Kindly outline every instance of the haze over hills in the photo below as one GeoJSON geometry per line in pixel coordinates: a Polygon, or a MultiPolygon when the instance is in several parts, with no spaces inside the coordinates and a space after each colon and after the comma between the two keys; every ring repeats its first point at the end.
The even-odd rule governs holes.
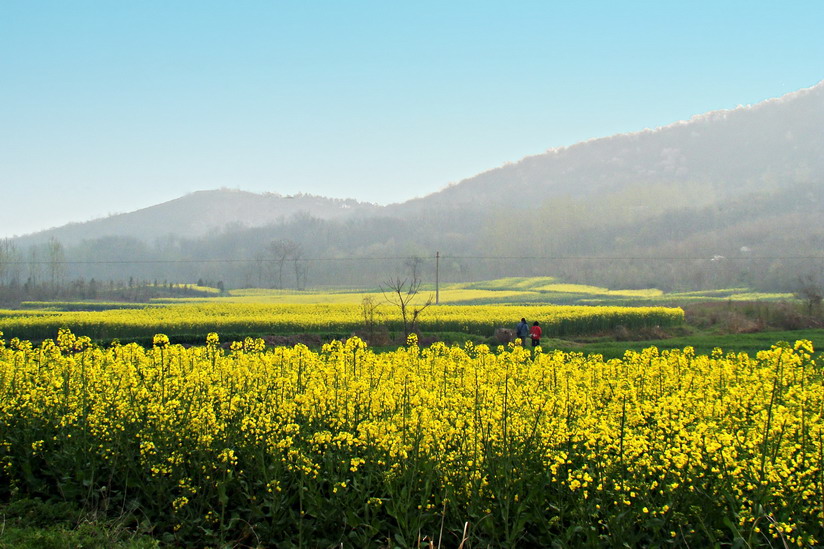
{"type": "Polygon", "coordinates": [[[28,243],[43,242],[53,237],[65,244],[73,244],[86,240],[105,236],[132,237],[149,242],[172,235],[181,238],[195,238],[228,229],[252,228],[291,221],[296,215],[307,215],[318,219],[333,220],[372,214],[379,210],[379,206],[350,200],[335,199],[309,195],[284,196],[274,193],[254,193],[233,189],[219,189],[194,192],[174,200],[128,213],[118,214],[82,223],[75,223],[20,237],[19,242],[28,243]]]}
{"type": "Polygon", "coordinates": [[[310,195],[284,196],[274,193],[259,194],[227,189],[198,192],[155,206],[84,223],[76,223],[42,232],[67,242],[107,235],[132,236],[149,240],[169,233],[185,237],[200,236],[227,227],[258,227],[282,222],[301,212],[320,219],[340,219],[361,215],[404,215],[436,208],[484,209],[506,205],[518,208],[536,207],[560,198],[579,199],[598,202],[615,195],[633,194],[640,204],[662,208],[721,202],[752,193],[773,192],[794,184],[819,182],[824,172],[824,81],[812,87],[751,106],[707,113],[657,129],[594,139],[526,158],[476,175],[428,196],[385,207],[349,200],[331,199],[310,195]],[[659,198],[670,196],[669,204],[659,198]]]}
{"type": "Polygon", "coordinates": [[[232,285],[282,285],[283,260],[276,283],[261,261],[274,261],[283,242],[293,242],[301,251],[291,260],[306,262],[303,283],[374,283],[403,265],[402,257],[432,257],[437,250],[450,259],[442,265],[441,280],[464,280],[489,276],[551,274],[578,281],[625,287],[699,288],[733,284],[788,289],[802,276],[824,272],[819,255],[824,239],[824,81],[815,86],[751,106],[708,113],[661,128],[600,138],[553,150],[484,172],[425,197],[387,206],[304,195],[289,197],[224,189],[194,193],[163,204],[86,223],[76,223],[11,240],[18,249],[58,242],[72,259],[122,257],[145,262],[100,273],[78,267],[64,276],[128,276],[221,279],[232,285]],[[158,259],[188,261],[188,269],[163,270],[146,264],[158,259]],[[369,262],[387,259],[379,269],[369,262]],[[727,262],[706,262],[721,257],[727,262]]]}
{"type": "MultiPolygon", "coordinates": [[[[683,191],[673,198],[707,203],[726,200],[753,192],[775,191],[787,185],[820,181],[824,170],[824,80],[815,86],[754,105],[707,113],[660,128],[596,139],[557,149],[479,174],[432,195],[403,204],[399,209],[417,208],[424,209],[434,206],[484,208],[492,205],[533,206],[562,197],[600,201],[614,194],[637,193],[640,200],[660,186],[670,193],[675,186],[683,191]]],[[[663,204],[656,200],[652,204],[662,207],[684,204],[663,204]]]]}

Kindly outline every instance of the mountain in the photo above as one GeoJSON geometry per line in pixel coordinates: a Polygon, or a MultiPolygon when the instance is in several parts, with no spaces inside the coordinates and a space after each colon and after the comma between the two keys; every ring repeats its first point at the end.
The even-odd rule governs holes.
{"type": "Polygon", "coordinates": [[[775,192],[799,183],[820,183],[824,178],[824,81],[814,86],[754,105],[707,113],[660,128],[600,138],[552,150],[484,172],[426,196],[386,207],[349,200],[331,199],[311,195],[283,196],[272,193],[259,194],[227,189],[196,192],[162,204],[85,223],[76,223],[20,238],[20,243],[41,242],[53,236],[66,243],[104,235],[135,236],[145,241],[171,234],[186,237],[200,236],[227,228],[257,227],[283,222],[300,213],[327,220],[373,215],[404,216],[447,210],[479,211],[534,208],[564,200],[598,203],[619,198],[634,208],[658,211],[689,205],[710,205],[754,193],[775,192]]]}
{"type": "Polygon", "coordinates": [[[297,216],[310,216],[317,219],[337,220],[373,214],[381,208],[376,205],[363,203],[350,199],[334,199],[310,195],[283,196],[275,193],[255,193],[230,189],[220,189],[194,192],[167,202],[128,213],[119,214],[83,223],[75,223],[21,237],[17,241],[23,245],[44,242],[51,238],[55,238],[65,245],[105,236],[132,237],[148,242],[171,235],[180,238],[195,238],[229,229],[239,230],[289,222],[297,216]]]}
{"type": "Polygon", "coordinates": [[[73,224],[15,239],[0,251],[0,282],[52,278],[191,280],[221,280],[227,287],[285,285],[283,250],[293,250],[289,264],[297,286],[320,284],[376,285],[439,251],[440,281],[459,281],[504,276],[552,275],[569,281],[627,288],[696,289],[742,287],[788,291],[802,278],[818,277],[824,286],[824,105],[824,83],[758,104],[704,114],[660,128],[594,139],[525,158],[469,178],[430,195],[399,204],[384,206],[305,195],[291,197],[229,190],[201,191],[152,207],[86,223],[73,224]],[[59,257],[71,257],[62,272],[59,257]]]}
{"type": "Polygon", "coordinates": [[[400,212],[447,208],[534,207],[561,197],[598,201],[630,191],[642,199],[651,194],[650,206],[665,207],[655,189],[664,189],[664,196],[679,188],[676,199],[681,202],[707,204],[755,192],[773,191],[798,182],[821,182],[824,175],[824,85],[823,81],[815,86],[750,106],[711,112],[660,128],[590,140],[523,159],[464,180],[443,190],[395,207],[400,212]]]}

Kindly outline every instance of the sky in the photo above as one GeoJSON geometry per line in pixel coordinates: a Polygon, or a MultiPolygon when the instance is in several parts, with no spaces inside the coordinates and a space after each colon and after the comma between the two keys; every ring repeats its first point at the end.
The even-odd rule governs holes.
{"type": "Polygon", "coordinates": [[[225,188],[289,195],[303,193],[386,204],[426,195],[500,165],[584,140],[663,126],[710,111],[752,104],[824,81],[824,1],[710,0],[447,1],[175,0],[0,0],[0,238],[137,210],[202,190],[225,188]]]}

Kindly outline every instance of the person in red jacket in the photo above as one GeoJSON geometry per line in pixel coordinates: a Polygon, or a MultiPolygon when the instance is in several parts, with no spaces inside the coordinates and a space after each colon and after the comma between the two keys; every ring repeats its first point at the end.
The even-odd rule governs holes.
{"type": "Polygon", "coordinates": [[[535,321],[532,326],[530,330],[530,335],[533,348],[540,345],[540,339],[542,335],[542,330],[540,326],[538,321],[535,321]]]}

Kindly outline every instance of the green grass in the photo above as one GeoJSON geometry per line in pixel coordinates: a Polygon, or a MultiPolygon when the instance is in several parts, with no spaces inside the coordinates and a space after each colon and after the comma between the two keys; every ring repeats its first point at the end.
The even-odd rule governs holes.
{"type": "Polygon", "coordinates": [[[66,549],[89,548],[146,549],[161,547],[157,541],[149,537],[144,536],[128,540],[121,540],[113,539],[113,534],[104,527],[93,523],[89,523],[73,529],[68,529],[64,527],[20,528],[12,526],[7,526],[0,531],[0,549],[66,549]]]}
{"type": "Polygon", "coordinates": [[[85,548],[148,549],[160,547],[159,542],[145,533],[138,533],[132,528],[126,528],[123,521],[103,520],[87,515],[76,506],[67,502],[45,501],[38,499],[23,499],[0,507],[0,549],[68,549],[85,548]]]}
{"type": "Polygon", "coordinates": [[[571,352],[582,352],[586,354],[599,354],[607,358],[621,358],[627,350],[640,351],[653,345],[660,350],[682,348],[689,346],[693,347],[697,354],[709,354],[714,348],[720,348],[725,352],[746,352],[752,356],[760,350],[765,350],[782,341],[792,344],[796,341],[804,339],[812,341],[816,350],[824,350],[824,329],[807,329],[805,330],[774,330],[740,334],[720,334],[708,332],[699,332],[675,337],[659,339],[648,339],[633,341],[617,341],[613,339],[605,338],[598,340],[571,341],[563,340],[548,340],[544,346],[545,351],[553,348],[571,352]]]}

